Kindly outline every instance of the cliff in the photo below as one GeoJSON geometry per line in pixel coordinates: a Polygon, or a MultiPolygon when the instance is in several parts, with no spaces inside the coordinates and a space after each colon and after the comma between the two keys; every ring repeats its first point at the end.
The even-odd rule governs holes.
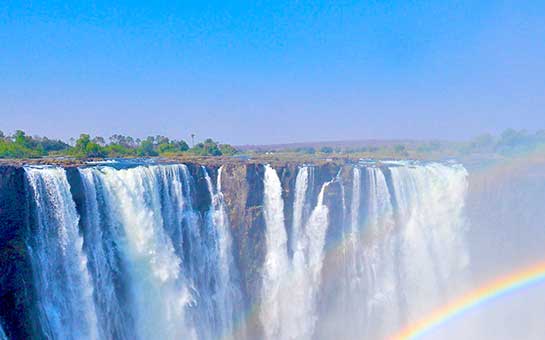
{"type": "MultiPolygon", "coordinates": [[[[33,207],[24,170],[20,165],[0,165],[0,273],[0,318],[7,335],[14,339],[43,338],[36,310],[39,304],[33,286],[31,256],[27,242],[33,229],[33,207]]],[[[261,297],[262,272],[266,249],[265,242],[265,233],[266,229],[263,209],[264,189],[263,178],[265,165],[252,162],[233,161],[222,164],[222,193],[227,210],[233,243],[233,254],[238,273],[245,309],[251,311],[245,334],[257,338],[263,334],[262,326],[257,318],[259,314],[255,309],[261,297]]],[[[310,206],[316,205],[316,197],[324,183],[334,180],[326,189],[324,196],[324,203],[330,207],[330,226],[343,226],[342,221],[347,218],[343,205],[351,191],[344,189],[351,187],[352,166],[333,163],[323,163],[313,166],[313,178],[309,190],[317,195],[309,195],[310,206]]],[[[215,187],[220,164],[207,162],[203,164],[186,162],[192,183],[191,197],[193,208],[203,220],[212,204],[205,177],[205,168],[215,187]]],[[[273,165],[280,178],[284,203],[284,214],[288,237],[291,236],[295,182],[299,165],[294,163],[279,163],[273,165]]],[[[80,233],[86,236],[88,226],[84,188],[77,164],[67,164],[66,174],[70,187],[70,191],[78,213],[80,233]]],[[[341,237],[343,231],[328,227],[327,242],[334,242],[341,237]]],[[[335,259],[327,258],[325,267],[334,267],[335,259]]],[[[83,248],[87,249],[88,245],[84,243],[83,248]]]]}
{"type": "Polygon", "coordinates": [[[31,260],[26,241],[30,231],[29,218],[29,209],[27,187],[23,168],[16,166],[0,166],[0,321],[3,325],[4,331],[10,339],[27,339],[40,333],[35,311],[37,307],[36,296],[32,284],[31,260]]]}

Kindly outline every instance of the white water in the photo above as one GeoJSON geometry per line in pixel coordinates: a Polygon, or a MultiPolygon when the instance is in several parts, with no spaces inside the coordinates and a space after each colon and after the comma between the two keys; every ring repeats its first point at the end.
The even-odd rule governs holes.
{"type": "Polygon", "coordinates": [[[265,338],[270,339],[308,339],[312,337],[316,320],[316,299],[320,282],[323,259],[323,251],[328,223],[328,209],[323,202],[324,193],[329,182],[324,184],[318,196],[317,204],[303,228],[301,224],[303,209],[306,203],[308,182],[308,168],[302,167],[296,179],[296,194],[294,202],[294,215],[293,258],[291,262],[288,256],[287,241],[283,212],[283,203],[281,195],[281,184],[276,171],[266,165],[264,183],[264,210],[266,225],[266,255],[263,278],[262,301],[260,317],[264,328],[265,338]]]}
{"type": "Polygon", "coordinates": [[[200,168],[209,194],[210,204],[204,211],[197,211],[193,204],[195,183],[186,165],[167,165],[139,167],[119,170],[108,167],[80,169],[86,193],[87,220],[90,228],[96,229],[87,238],[96,245],[89,249],[93,259],[97,288],[109,301],[103,301],[105,320],[113,313],[109,323],[103,326],[113,338],[135,338],[145,339],[159,336],[166,339],[191,338],[209,339],[228,338],[233,331],[238,318],[235,314],[241,310],[241,296],[236,282],[237,274],[233,261],[229,225],[221,191],[221,169],[218,175],[218,182],[215,189],[208,171],[205,167],[200,168]],[[98,245],[100,239],[108,239],[104,248],[115,251],[105,252],[98,245]],[[124,315],[113,312],[122,304],[130,306],[121,309],[124,315]],[[115,282],[123,282],[121,289],[115,282]],[[119,266],[127,272],[120,273],[119,266]]]}
{"type": "MultiPolygon", "coordinates": [[[[361,275],[361,268],[360,264],[361,260],[361,251],[359,246],[361,227],[359,223],[360,217],[361,185],[361,170],[357,167],[353,167],[353,173],[352,196],[350,210],[350,227],[345,247],[346,247],[348,256],[346,259],[348,270],[347,276],[349,279],[349,285],[353,288],[351,290],[360,283],[361,275]]],[[[350,299],[350,295],[346,298],[350,299]]]]}
{"type": "Polygon", "coordinates": [[[115,241],[120,239],[119,233],[112,229],[107,220],[99,213],[99,198],[97,194],[96,180],[93,171],[87,170],[80,171],[85,195],[85,211],[82,225],[85,231],[86,241],[85,249],[90,261],[90,270],[94,283],[94,294],[97,307],[97,314],[102,338],[129,339],[134,336],[130,330],[132,326],[127,311],[123,308],[122,303],[119,299],[117,290],[115,289],[116,275],[119,266],[114,249],[115,241]]]}
{"type": "MultiPolygon", "coordinates": [[[[203,167],[208,188],[212,201],[211,209],[212,221],[212,227],[216,229],[217,233],[217,244],[219,252],[219,256],[218,260],[219,268],[216,297],[214,297],[218,302],[218,306],[220,318],[220,323],[219,328],[222,332],[221,336],[225,339],[230,339],[234,337],[235,323],[238,321],[235,316],[238,310],[242,309],[242,304],[241,295],[239,289],[235,284],[237,273],[233,262],[232,251],[232,241],[230,231],[230,227],[221,189],[222,171],[222,167],[218,168],[217,182],[215,190],[207,170],[203,167]]],[[[240,338],[242,334],[235,335],[240,338]]]]}
{"type": "MultiPolygon", "coordinates": [[[[192,339],[241,338],[245,305],[233,252],[236,245],[230,234],[229,214],[222,193],[222,167],[218,171],[215,186],[213,172],[204,167],[190,168],[184,165],[160,165],[117,170],[110,167],[80,168],[84,197],[79,217],[64,170],[52,168],[26,168],[35,209],[36,229],[29,243],[44,332],[51,338],[99,339],[192,339]]],[[[270,166],[265,166],[263,208],[265,224],[265,260],[262,268],[260,301],[248,301],[258,304],[258,314],[265,339],[308,339],[326,337],[380,339],[442,304],[467,284],[465,273],[469,261],[465,239],[464,202],[467,188],[466,171],[461,165],[425,164],[393,164],[385,168],[362,166],[353,168],[352,195],[345,198],[340,176],[323,184],[316,198],[311,192],[315,185],[312,167],[301,167],[295,180],[292,224],[289,246],[285,222],[281,183],[276,171],[270,166]],[[341,244],[326,245],[327,228],[344,233],[341,244]],[[338,190],[340,185],[339,202],[327,207],[325,196],[338,190]],[[339,250],[342,255],[332,261],[326,249],[339,250]],[[329,214],[341,219],[340,225],[330,225],[329,214]],[[329,324],[334,326],[331,334],[322,332],[329,324]]]]}
{"type": "Polygon", "coordinates": [[[366,337],[385,337],[394,325],[400,324],[399,282],[396,276],[396,269],[397,265],[395,256],[396,246],[396,240],[394,212],[385,176],[379,168],[367,168],[367,175],[369,180],[367,214],[364,223],[361,239],[364,243],[357,249],[361,259],[358,263],[358,271],[364,280],[355,286],[356,291],[365,301],[365,312],[361,321],[366,325],[366,337]]]}
{"type": "Polygon", "coordinates": [[[131,299],[134,303],[134,315],[138,338],[146,339],[153,338],[173,339],[193,336],[192,331],[187,327],[185,317],[185,307],[191,299],[182,276],[180,274],[181,260],[176,254],[171,241],[164,228],[161,213],[161,199],[159,191],[159,169],[155,167],[141,167],[125,170],[116,170],[106,167],[99,170],[94,169],[88,171],[95,171],[104,191],[104,201],[110,209],[110,219],[120,227],[123,238],[118,240],[124,260],[127,262],[131,299]]]}
{"type": "Polygon", "coordinates": [[[360,170],[354,169],[353,194],[351,205],[351,223],[346,240],[350,255],[347,261],[344,281],[348,282],[344,292],[338,292],[343,305],[335,308],[333,323],[344,324],[343,336],[376,339],[386,338],[406,323],[413,322],[459,293],[467,285],[466,270],[469,260],[465,241],[466,223],[463,212],[467,184],[465,168],[457,165],[444,165],[435,163],[424,165],[399,165],[388,167],[391,174],[391,188],[382,168],[366,167],[366,187],[362,187],[360,170]],[[365,200],[361,200],[360,194],[365,195],[365,200]],[[364,217],[358,214],[364,210],[364,217]]]}
{"type": "Polygon", "coordinates": [[[264,215],[266,226],[266,254],[262,277],[262,298],[260,314],[260,318],[264,327],[265,337],[268,339],[283,339],[285,335],[282,327],[288,320],[283,319],[286,315],[289,308],[286,300],[283,300],[283,284],[286,279],[290,269],[290,264],[287,251],[287,237],[284,222],[284,205],[281,194],[281,183],[275,170],[271,167],[267,165],[265,168],[264,179],[264,215]]]}
{"type": "Polygon", "coordinates": [[[79,218],[70,192],[70,188],[64,169],[52,168],[24,168],[34,197],[36,228],[33,232],[34,236],[30,243],[35,279],[35,284],[41,309],[40,317],[42,324],[47,325],[45,331],[51,338],[68,339],[95,339],[99,338],[96,313],[93,298],[93,290],[87,266],[87,256],[82,252],[83,239],[79,233],[78,226],[79,218]]]}
{"type": "Polygon", "coordinates": [[[305,202],[306,202],[309,180],[309,168],[305,166],[300,168],[296,177],[295,186],[295,192],[293,212],[293,222],[291,239],[291,247],[290,247],[293,252],[296,247],[296,242],[300,237],[300,235],[304,217],[305,202]]]}
{"type": "Polygon", "coordinates": [[[464,273],[469,263],[467,247],[465,240],[466,222],[463,211],[467,187],[467,171],[460,165],[448,166],[436,163],[417,167],[395,167],[391,169],[396,201],[398,206],[398,220],[403,221],[399,234],[400,240],[398,246],[401,270],[400,275],[403,282],[403,291],[406,298],[407,311],[407,321],[413,321],[433,308],[445,302],[450,297],[456,296],[464,287],[465,277],[464,273]]]}
{"type": "Polygon", "coordinates": [[[306,225],[303,235],[298,239],[294,254],[293,263],[293,271],[292,286],[289,291],[292,296],[290,300],[292,304],[292,319],[293,328],[288,336],[283,339],[310,339],[314,331],[314,327],[317,320],[316,307],[316,300],[321,278],[321,272],[323,261],[323,251],[325,243],[325,238],[328,225],[328,208],[323,202],[325,190],[330,183],[329,181],[323,185],[319,194],[316,207],[312,212],[306,225]]]}
{"type": "Polygon", "coordinates": [[[208,190],[210,205],[197,209],[192,205],[195,192],[193,176],[185,165],[143,166],[120,170],[109,167],[95,167],[79,169],[82,184],[81,221],[64,170],[57,168],[25,168],[31,190],[37,229],[29,243],[41,311],[39,316],[43,331],[49,338],[72,339],[137,339],[162,338],[166,339],[193,338],[207,339],[230,338],[237,327],[237,338],[241,337],[243,303],[233,254],[229,223],[221,189],[221,169],[219,169],[216,188],[206,168],[200,169],[208,190]]]}

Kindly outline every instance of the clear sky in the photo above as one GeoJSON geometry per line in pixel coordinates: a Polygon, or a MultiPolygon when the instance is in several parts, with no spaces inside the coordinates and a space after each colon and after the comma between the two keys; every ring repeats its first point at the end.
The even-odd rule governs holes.
{"type": "Polygon", "coordinates": [[[372,1],[114,1],[71,1],[25,1],[0,1],[0,129],[8,133],[21,128],[29,133],[68,139],[82,132],[105,136],[120,133],[141,137],[158,134],[187,139],[192,131],[202,138],[210,136],[221,141],[235,144],[379,138],[428,138],[463,139],[485,132],[496,133],[508,127],[534,129],[545,128],[545,0],[468,1],[372,1]]]}

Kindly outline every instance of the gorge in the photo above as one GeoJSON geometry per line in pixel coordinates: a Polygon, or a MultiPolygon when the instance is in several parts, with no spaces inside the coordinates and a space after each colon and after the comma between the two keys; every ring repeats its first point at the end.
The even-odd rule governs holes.
{"type": "Polygon", "coordinates": [[[392,337],[400,327],[416,321],[461,293],[472,284],[472,220],[466,203],[473,197],[470,176],[464,165],[453,162],[415,162],[407,161],[268,165],[241,161],[222,164],[194,164],[117,163],[62,167],[5,165],[0,167],[0,292],[0,338],[21,339],[317,339],[347,338],[380,339],[392,337]]]}

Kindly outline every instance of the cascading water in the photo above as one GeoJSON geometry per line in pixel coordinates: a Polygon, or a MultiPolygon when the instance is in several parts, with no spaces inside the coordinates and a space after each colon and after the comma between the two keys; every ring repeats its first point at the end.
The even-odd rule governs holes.
{"type": "Polygon", "coordinates": [[[267,248],[263,281],[262,303],[261,318],[264,328],[266,339],[308,339],[312,336],[316,319],[316,295],[319,287],[322,262],[322,255],[328,223],[328,207],[323,203],[325,189],[330,182],[325,183],[319,193],[316,205],[304,227],[301,222],[307,195],[309,169],[305,167],[300,168],[296,180],[295,189],[294,211],[293,246],[293,257],[291,261],[288,255],[287,239],[283,213],[283,203],[281,195],[281,184],[275,169],[266,165],[264,183],[265,188],[264,197],[264,211],[267,230],[266,235],[267,248]]]}
{"type": "Polygon", "coordinates": [[[341,282],[348,282],[339,293],[338,306],[333,306],[333,323],[341,323],[345,326],[341,334],[346,337],[360,337],[368,339],[384,339],[408,322],[412,322],[457,294],[465,286],[468,257],[464,237],[466,223],[463,212],[467,181],[467,173],[462,166],[433,163],[424,165],[397,164],[386,167],[353,168],[353,181],[350,228],[346,228],[345,247],[349,249],[342,275],[347,275],[341,282]],[[365,182],[362,181],[362,169],[365,175],[365,182]],[[338,314],[346,315],[340,321],[338,314]]]}
{"type": "Polygon", "coordinates": [[[305,205],[307,195],[309,180],[309,167],[304,166],[300,168],[297,175],[295,183],[295,194],[293,212],[293,223],[290,248],[293,254],[296,247],[296,242],[300,236],[302,225],[304,223],[305,205]]]}
{"type": "Polygon", "coordinates": [[[265,336],[269,339],[284,338],[283,327],[289,320],[284,319],[290,309],[287,305],[288,301],[284,300],[284,284],[288,274],[290,263],[287,251],[287,236],[284,222],[284,205],[281,192],[281,183],[275,170],[271,167],[267,165],[265,168],[264,179],[264,215],[266,226],[266,254],[263,272],[262,297],[260,316],[264,328],[265,336]]]}
{"type": "Polygon", "coordinates": [[[93,289],[87,266],[87,258],[83,251],[83,239],[79,233],[78,224],[79,220],[64,169],[54,168],[26,168],[25,170],[33,197],[35,228],[33,232],[34,237],[29,241],[34,275],[34,285],[38,296],[40,308],[39,316],[44,332],[49,338],[72,339],[97,339],[100,335],[98,330],[95,306],[93,299],[93,289]]]}
{"type": "MultiPolygon", "coordinates": [[[[81,169],[87,195],[102,202],[101,210],[89,215],[106,216],[109,226],[115,226],[113,244],[120,249],[121,264],[127,268],[128,278],[121,278],[127,285],[130,293],[126,303],[133,308],[126,322],[119,322],[120,325],[128,325],[133,318],[139,339],[161,335],[169,339],[196,337],[203,339],[210,339],[228,335],[232,331],[236,308],[240,308],[240,295],[233,285],[234,276],[229,229],[220,189],[214,190],[211,179],[206,168],[202,168],[211,203],[202,216],[193,206],[194,183],[186,165],[168,165],[116,170],[110,167],[81,169]],[[97,193],[95,182],[102,189],[97,193]]],[[[114,259],[102,260],[104,272],[112,271],[110,265],[114,259]]],[[[117,303],[114,296],[107,305],[109,309],[115,309],[117,303]]],[[[112,292],[113,288],[108,288],[109,282],[103,282],[104,287],[97,288],[112,292]]],[[[91,208],[101,206],[95,203],[87,205],[91,208]]],[[[126,326],[118,326],[123,330],[127,331],[126,326]]],[[[105,256],[94,256],[100,260],[105,256]]],[[[108,277],[102,273],[99,277],[108,277]]]]}
{"type": "Polygon", "coordinates": [[[358,277],[363,278],[354,287],[354,293],[366,301],[365,312],[362,316],[360,325],[365,325],[365,334],[369,337],[384,337],[391,326],[399,324],[400,304],[398,287],[401,283],[397,281],[396,272],[397,265],[395,256],[397,236],[394,228],[395,222],[392,201],[384,173],[379,168],[371,167],[366,170],[368,182],[366,216],[360,229],[360,239],[363,244],[356,249],[359,260],[357,264],[358,277]]]}
{"type": "Polygon", "coordinates": [[[104,210],[105,206],[101,182],[94,171],[90,169],[85,169],[80,171],[84,192],[85,203],[82,218],[82,224],[85,240],[84,249],[89,259],[89,269],[94,282],[94,294],[96,303],[98,320],[102,338],[123,339],[131,339],[135,337],[132,315],[124,307],[124,301],[126,297],[125,280],[121,272],[124,268],[118,249],[121,245],[122,235],[121,228],[110,219],[111,212],[104,210]]]}
{"type": "MultiPolygon", "coordinates": [[[[31,261],[40,333],[51,339],[134,339],[160,338],[171,339],[238,339],[245,336],[272,339],[350,338],[381,339],[456,295],[467,284],[466,271],[469,261],[465,238],[464,204],[467,187],[467,172],[462,166],[454,164],[398,163],[353,165],[348,171],[330,168],[325,172],[317,166],[299,166],[294,182],[287,186],[271,166],[264,166],[262,205],[256,204],[264,220],[252,219],[263,230],[261,249],[251,249],[264,255],[262,267],[248,269],[260,274],[257,292],[249,291],[248,275],[240,261],[246,244],[240,238],[256,231],[243,229],[250,215],[232,225],[230,218],[241,212],[233,210],[233,198],[239,198],[240,178],[233,178],[233,168],[177,165],[147,165],[117,169],[110,166],[92,166],[68,171],[51,167],[25,167],[30,203],[30,233],[27,242],[31,261]],[[246,322],[245,307],[256,308],[258,319],[246,322]],[[222,182],[225,171],[227,192],[224,197],[222,182]]],[[[11,335],[11,324],[3,328],[11,335]]]]}
{"type": "MultiPolygon", "coordinates": [[[[218,333],[216,336],[228,339],[235,336],[234,331],[235,324],[244,322],[236,317],[236,312],[242,309],[242,299],[240,291],[237,285],[238,281],[238,275],[233,261],[232,252],[232,241],[229,229],[230,227],[228,219],[221,189],[222,167],[218,168],[217,184],[215,190],[211,179],[206,168],[202,167],[206,180],[209,193],[212,199],[211,212],[210,210],[211,220],[210,219],[211,229],[216,230],[216,245],[218,248],[218,255],[217,264],[219,273],[216,283],[217,286],[215,299],[218,305],[219,325],[222,334],[218,333]]],[[[235,335],[240,339],[244,335],[239,333],[235,335]]],[[[244,327],[244,325],[239,325],[239,327],[244,327]]]]}
{"type": "Polygon", "coordinates": [[[169,339],[191,336],[192,332],[187,326],[185,318],[185,307],[190,300],[187,284],[181,274],[182,263],[165,228],[162,216],[161,193],[161,179],[167,170],[159,167],[139,167],[120,171],[105,167],[99,168],[85,169],[81,172],[92,171],[102,190],[101,194],[105,212],[108,216],[109,224],[116,226],[115,242],[119,249],[121,257],[126,266],[130,304],[138,338],[159,337],[169,339]]]}
{"type": "Polygon", "coordinates": [[[191,338],[211,339],[229,337],[240,318],[235,314],[243,308],[238,287],[237,275],[232,256],[230,231],[221,190],[221,174],[214,189],[207,168],[201,168],[211,200],[209,207],[200,212],[193,207],[194,183],[186,165],[163,166],[143,166],[119,170],[109,167],[92,167],[79,169],[83,192],[83,199],[79,217],[64,170],[59,168],[25,168],[31,191],[37,229],[29,243],[32,253],[35,284],[39,297],[40,317],[44,332],[49,338],[100,339],[142,339],[158,337],[168,339],[191,338]]]}
{"type": "Polygon", "coordinates": [[[305,227],[304,234],[298,239],[293,260],[293,286],[290,291],[294,296],[294,305],[292,308],[294,312],[293,323],[297,332],[291,334],[285,338],[298,339],[310,339],[313,334],[315,324],[317,320],[316,309],[316,300],[321,278],[321,272],[323,261],[323,254],[328,224],[328,208],[324,203],[324,193],[330,182],[326,182],[322,187],[319,194],[316,206],[312,212],[305,227]]]}
{"type": "Polygon", "coordinates": [[[403,282],[403,290],[408,321],[414,320],[439,304],[446,302],[449,297],[455,296],[464,287],[465,273],[469,261],[465,239],[465,229],[466,223],[463,211],[467,187],[467,171],[459,165],[449,166],[437,163],[415,167],[393,167],[391,170],[397,208],[397,216],[400,240],[397,249],[399,253],[400,276],[403,282]]]}

